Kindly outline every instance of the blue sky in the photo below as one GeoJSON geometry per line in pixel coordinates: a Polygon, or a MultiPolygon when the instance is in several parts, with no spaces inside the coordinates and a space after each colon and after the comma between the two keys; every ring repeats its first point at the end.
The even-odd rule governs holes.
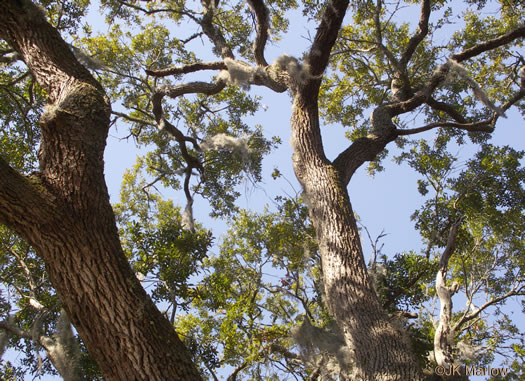
{"type": "MultiPolygon", "coordinates": [[[[364,167],[359,170],[349,184],[349,191],[354,210],[360,217],[362,222],[374,237],[383,231],[388,234],[383,240],[385,253],[390,254],[421,247],[419,236],[410,220],[410,215],[421,205],[422,200],[417,191],[417,175],[406,165],[397,166],[388,157],[384,162],[386,170],[373,177],[368,176],[364,167]]],[[[252,92],[262,97],[262,102],[266,107],[266,111],[262,110],[252,117],[248,118],[249,123],[257,123],[263,126],[267,137],[276,135],[281,137],[282,145],[264,160],[264,182],[257,187],[247,183],[239,200],[239,206],[260,210],[276,196],[284,193],[293,194],[300,189],[292,170],[289,121],[291,112],[291,101],[287,94],[276,94],[264,89],[252,88],[252,92]],[[276,166],[287,180],[273,180],[270,174],[276,166]]],[[[132,141],[121,140],[127,133],[127,126],[121,123],[111,129],[105,156],[107,182],[112,201],[117,203],[123,171],[134,163],[138,153],[132,141]]],[[[508,112],[508,119],[500,119],[492,141],[495,144],[506,144],[525,151],[524,131],[525,127],[523,119],[516,111],[508,112]]],[[[270,62],[283,53],[299,57],[309,44],[305,37],[310,29],[301,21],[297,24],[293,18],[289,34],[280,44],[269,46],[267,57],[270,62]]],[[[337,126],[327,126],[323,128],[324,145],[328,158],[333,158],[350,143],[344,136],[344,129],[337,126]]],[[[206,201],[197,198],[194,203],[194,214],[197,220],[214,231],[215,237],[227,229],[227,221],[215,220],[208,217],[209,209],[206,201]]],[[[165,190],[165,196],[173,198],[176,204],[184,208],[185,200],[183,193],[165,190]]],[[[89,18],[95,22],[95,30],[106,31],[103,20],[95,11],[89,18]]],[[[466,159],[476,150],[472,147],[464,147],[459,154],[466,159]]],[[[407,10],[403,17],[418,17],[418,10],[407,10]]],[[[370,245],[365,237],[363,244],[366,253],[370,253],[370,245]]],[[[59,378],[45,377],[45,381],[59,378]]],[[[472,380],[482,380],[484,377],[476,377],[472,380]]]]}

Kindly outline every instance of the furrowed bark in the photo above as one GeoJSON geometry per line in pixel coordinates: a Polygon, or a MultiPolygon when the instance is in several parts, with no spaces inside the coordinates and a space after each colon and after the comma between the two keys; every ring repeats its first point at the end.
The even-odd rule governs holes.
{"type": "Polygon", "coordinates": [[[64,308],[107,380],[197,380],[201,379],[182,343],[169,322],[162,316],[136,279],[123,253],[104,178],[103,154],[108,131],[111,108],[102,88],[84,67],[80,65],[58,33],[45,19],[40,10],[30,0],[6,0],[0,3],[0,34],[22,57],[39,83],[49,95],[49,103],[40,120],[42,137],[39,154],[40,173],[30,178],[23,177],[0,159],[0,220],[15,230],[30,242],[44,261],[51,281],[61,298],[64,308]]]}
{"type": "Polygon", "coordinates": [[[352,380],[359,381],[380,380],[401,381],[425,379],[413,355],[408,341],[399,330],[392,325],[380,304],[369,279],[364,259],[358,230],[346,187],[354,171],[367,160],[372,160],[395,136],[390,112],[385,108],[379,108],[372,115],[372,132],[368,137],[353,145],[333,163],[325,157],[319,125],[318,104],[318,94],[320,78],[327,66],[331,49],[334,44],[348,5],[345,1],[334,0],[328,3],[307,60],[311,76],[305,85],[291,86],[294,101],[291,120],[294,171],[303,188],[303,196],[308,207],[310,219],[315,227],[321,258],[325,301],[332,315],[343,332],[345,343],[350,353],[346,366],[352,380]]]}
{"type": "MultiPolygon", "coordinates": [[[[424,380],[423,376],[418,365],[412,355],[410,344],[400,331],[392,325],[380,304],[368,277],[356,222],[346,188],[346,181],[341,173],[324,155],[319,127],[319,120],[317,106],[317,93],[309,91],[308,87],[295,95],[291,122],[294,170],[299,181],[303,187],[303,195],[309,210],[310,219],[315,228],[322,261],[324,292],[327,306],[343,332],[346,345],[350,350],[349,363],[352,367],[351,380],[424,380]]],[[[357,162],[364,158],[358,157],[357,162]]]]}

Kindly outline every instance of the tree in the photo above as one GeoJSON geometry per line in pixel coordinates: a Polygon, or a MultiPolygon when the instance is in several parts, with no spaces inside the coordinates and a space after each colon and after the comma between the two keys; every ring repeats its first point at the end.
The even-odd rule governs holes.
{"type": "MultiPolygon", "coordinates": [[[[377,171],[390,143],[404,144],[409,136],[437,129],[441,150],[451,141],[462,144],[468,139],[485,147],[482,162],[519,157],[519,152],[491,154],[486,143],[501,116],[525,96],[523,58],[516,52],[525,34],[522,9],[502,2],[498,18],[484,18],[466,12],[465,27],[442,46],[432,41],[441,28],[450,25],[451,10],[445,2],[421,1],[419,21],[415,31],[392,20],[397,8],[386,8],[381,0],[354,2],[334,0],[323,3],[302,2],[303,12],[317,26],[307,53],[301,59],[282,54],[270,65],[264,56],[267,42],[287,29],[286,11],[299,6],[294,2],[243,2],[223,3],[203,0],[200,5],[175,2],[102,1],[114,26],[106,37],[91,36],[88,27],[83,42],[86,53],[70,47],[57,30],[76,30],[74,20],[85,10],[86,2],[73,2],[78,8],[53,7],[46,1],[53,27],[40,9],[28,0],[8,0],[0,4],[0,34],[6,43],[2,62],[23,60],[29,72],[9,83],[26,98],[37,82],[41,95],[22,118],[4,124],[33,124],[41,108],[35,140],[39,141],[38,170],[30,174],[32,149],[13,149],[0,160],[0,221],[25,239],[45,265],[47,276],[60,298],[65,313],[54,311],[63,323],[67,314],[106,379],[201,379],[191,357],[213,365],[213,347],[205,340],[190,343],[191,353],[184,346],[170,323],[158,310],[140,284],[127,259],[133,260],[136,271],[149,273],[162,264],[161,285],[152,296],[184,307],[188,298],[203,298],[207,290],[187,287],[188,277],[197,270],[210,239],[193,220],[192,207],[195,193],[209,199],[215,215],[238,214],[234,202],[240,173],[259,180],[261,158],[272,146],[258,128],[250,129],[241,118],[257,109],[257,100],[246,95],[250,86],[264,86],[275,92],[289,92],[293,109],[291,121],[293,164],[318,247],[320,274],[309,292],[304,291],[303,266],[285,276],[281,288],[289,283],[313,321],[323,316],[338,347],[331,356],[311,357],[316,365],[299,365],[298,372],[315,379],[317,370],[335,357],[342,376],[354,380],[420,380],[432,377],[425,374],[410,341],[392,320],[365,263],[358,228],[348,194],[348,184],[357,169],[367,162],[377,171]],[[142,200],[117,210],[124,246],[123,250],[103,177],[103,153],[112,114],[131,123],[131,132],[140,143],[156,145],[141,165],[155,177],[151,184],[130,173],[128,199],[142,200]],[[320,121],[337,122],[350,128],[350,145],[331,162],[325,155],[320,121]],[[188,202],[183,213],[167,204],[140,194],[158,182],[183,189],[188,202]],[[205,37],[219,61],[203,62],[190,48],[192,40],[205,37]],[[174,39],[166,25],[190,21],[199,27],[196,34],[174,39]],[[214,72],[212,80],[174,83],[188,74],[214,72]],[[409,129],[410,114],[423,112],[426,125],[409,129]],[[123,32],[116,21],[123,20],[138,28],[139,33],[123,32]],[[110,100],[121,102],[128,112],[111,111],[110,100]],[[159,23],[143,24],[142,17],[159,15],[159,23]],[[183,119],[189,130],[184,134],[175,121],[183,119]],[[101,73],[97,80],[83,64],[101,73]],[[313,294],[319,299],[312,305],[307,299],[313,294]],[[128,37],[130,48],[118,42],[128,37]]],[[[492,242],[470,212],[483,204],[460,179],[453,186],[457,199],[444,197],[443,176],[433,177],[437,201],[416,216],[429,251],[443,249],[437,269],[437,294],[444,305],[434,347],[436,364],[449,367],[453,363],[450,298],[458,288],[445,283],[454,252],[474,250],[484,262],[492,242]],[[428,218],[433,207],[439,218],[428,218]],[[473,225],[463,229],[466,220],[473,225]]],[[[495,227],[512,222],[523,210],[523,203],[489,197],[500,169],[485,181],[487,169],[473,165],[466,174],[479,181],[495,218],[488,227],[510,247],[504,260],[513,262],[522,248],[518,243],[505,241],[514,231],[500,232],[495,227]],[[509,206],[509,214],[497,221],[498,210],[509,206]]],[[[256,319],[257,282],[245,293],[235,295],[241,309],[231,312],[256,319]]],[[[491,305],[523,291],[521,280],[508,275],[491,305]]],[[[447,161],[433,162],[431,154],[410,157],[424,176],[447,161]]],[[[297,321],[281,319],[283,327],[264,331],[250,329],[260,337],[282,336],[283,329],[297,321]]],[[[284,345],[272,341],[271,351],[291,361],[294,356],[284,345]]],[[[479,316],[485,307],[460,316],[455,329],[479,316]]],[[[20,245],[25,256],[13,253],[22,269],[34,254],[20,245]]],[[[38,338],[41,345],[58,343],[64,336],[38,338]]],[[[189,332],[197,326],[191,322],[179,322],[179,331],[189,332]]],[[[232,279],[211,279],[209,286],[227,286],[232,279]]],[[[307,317],[302,326],[304,332],[318,332],[307,317]]],[[[246,365],[256,352],[252,347],[244,353],[246,365]]],[[[1,327],[6,331],[17,329],[7,319],[1,327]]],[[[37,292],[26,277],[30,300],[37,292]]],[[[217,295],[213,295],[199,307],[207,307],[217,295]]],[[[491,4],[469,1],[481,9],[491,4]]],[[[517,184],[510,197],[523,191],[517,184]]],[[[213,267],[232,266],[219,260],[213,267]]],[[[305,232],[296,226],[290,234],[305,232]]],[[[418,269],[418,260],[406,266],[418,269]]],[[[241,360],[237,373],[247,367],[241,360]]],[[[518,170],[506,161],[501,166],[518,170]]],[[[487,266],[487,277],[495,270],[487,266]]]]}

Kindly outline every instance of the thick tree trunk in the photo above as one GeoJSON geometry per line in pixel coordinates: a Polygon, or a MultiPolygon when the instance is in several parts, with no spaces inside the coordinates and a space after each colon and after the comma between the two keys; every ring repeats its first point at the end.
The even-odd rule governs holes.
{"type": "MultiPolygon", "coordinates": [[[[412,354],[409,342],[399,330],[393,326],[382,308],[370,283],[364,260],[358,231],[346,187],[349,178],[324,156],[319,126],[315,85],[311,89],[306,88],[295,95],[292,118],[292,144],[294,151],[293,163],[296,175],[303,187],[305,200],[309,209],[310,218],[316,230],[321,255],[325,298],[328,308],[344,333],[345,342],[350,350],[351,380],[396,380],[403,381],[424,379],[422,373],[412,354]]],[[[353,157],[346,157],[347,165],[355,170],[364,160],[373,158],[377,152],[368,147],[371,152],[360,150],[354,150],[354,159],[361,162],[357,164],[348,162],[353,157]]],[[[380,142],[372,137],[370,141],[373,147],[385,146],[392,138],[386,137],[380,142]]]]}
{"type": "Polygon", "coordinates": [[[0,5],[0,34],[23,58],[37,80],[49,96],[49,102],[41,119],[42,139],[39,153],[40,174],[28,178],[20,175],[0,158],[0,220],[18,232],[32,244],[45,263],[52,283],[59,295],[67,313],[107,380],[199,380],[200,376],[191,361],[189,354],[169,322],[162,316],[136,279],[121,249],[118,233],[103,174],[103,154],[109,126],[110,107],[103,90],[86,69],[79,64],[57,31],[46,22],[41,11],[28,0],[3,0],[0,5]]]}

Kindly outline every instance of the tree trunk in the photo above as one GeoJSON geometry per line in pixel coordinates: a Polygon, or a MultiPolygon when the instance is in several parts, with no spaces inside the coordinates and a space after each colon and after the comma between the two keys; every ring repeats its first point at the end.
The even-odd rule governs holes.
{"type": "MultiPolygon", "coordinates": [[[[380,304],[368,277],[357,227],[346,187],[350,176],[345,174],[325,157],[321,139],[317,106],[317,92],[314,84],[295,94],[292,118],[292,144],[294,152],[293,160],[295,173],[303,188],[305,201],[309,209],[310,218],[315,228],[321,254],[325,301],[332,315],[343,331],[345,342],[349,349],[350,380],[396,380],[403,381],[424,379],[420,368],[413,355],[409,342],[399,330],[391,324],[380,304]]],[[[346,168],[356,169],[364,160],[373,158],[392,138],[387,136],[380,139],[370,138],[370,144],[367,149],[355,149],[346,153],[346,168]]]]}
{"type": "Polygon", "coordinates": [[[38,175],[24,178],[0,158],[0,220],[28,240],[45,263],[51,282],[59,294],[64,307],[94,360],[98,363],[107,380],[197,380],[201,379],[187,351],[169,322],[162,316],[136,279],[121,249],[118,233],[104,178],[103,153],[109,127],[110,106],[102,88],[84,67],[80,65],[55,28],[46,22],[43,13],[30,0],[5,0],[0,3],[0,34],[21,55],[34,76],[49,96],[49,102],[40,120],[42,139],[39,152],[40,168],[38,175]]]}

